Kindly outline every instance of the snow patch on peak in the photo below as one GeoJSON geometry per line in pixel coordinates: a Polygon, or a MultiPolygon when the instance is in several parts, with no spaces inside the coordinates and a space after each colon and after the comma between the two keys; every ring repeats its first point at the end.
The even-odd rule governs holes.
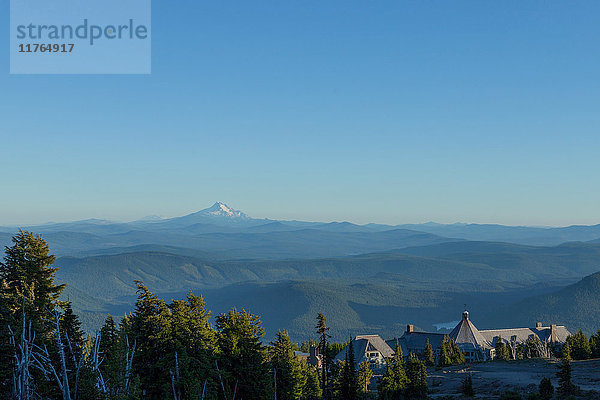
{"type": "Polygon", "coordinates": [[[221,202],[216,202],[211,207],[199,212],[207,216],[221,217],[236,218],[240,218],[245,219],[249,218],[247,215],[240,211],[234,209],[221,202]]]}

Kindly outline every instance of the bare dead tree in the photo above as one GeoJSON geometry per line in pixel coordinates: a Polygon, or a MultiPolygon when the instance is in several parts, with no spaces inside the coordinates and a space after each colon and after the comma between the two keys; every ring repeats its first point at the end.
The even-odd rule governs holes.
{"type": "Polygon", "coordinates": [[[171,379],[172,387],[173,394],[174,400],[181,400],[180,381],[179,367],[178,360],[178,356],[176,351],[175,353],[175,372],[174,374],[172,370],[169,371],[171,379]]]}
{"type": "Polygon", "coordinates": [[[132,363],[136,347],[137,340],[134,340],[133,348],[132,348],[130,353],[130,346],[128,336],[126,335],[126,351],[125,358],[126,356],[125,375],[125,394],[129,395],[129,388],[131,372],[132,367],[132,363]]]}
{"type": "Polygon", "coordinates": [[[63,396],[63,400],[71,400],[70,393],[68,390],[68,379],[61,378],[62,370],[58,371],[53,364],[50,355],[46,346],[42,348],[36,346],[37,351],[33,357],[34,361],[34,365],[48,378],[51,376],[55,379],[63,396]],[[65,386],[65,381],[67,383],[65,386]]]}
{"type": "Polygon", "coordinates": [[[32,377],[29,369],[34,365],[32,356],[35,349],[33,344],[35,339],[35,332],[32,332],[31,320],[27,328],[25,311],[23,304],[22,319],[22,328],[20,341],[17,345],[14,333],[9,324],[8,328],[10,335],[10,342],[14,349],[13,391],[13,397],[18,400],[27,400],[31,399],[33,395],[32,382],[32,377]]]}
{"type": "Polygon", "coordinates": [[[512,359],[515,360],[517,359],[518,345],[516,338],[511,338],[510,342],[507,343],[507,346],[510,352],[512,359]]]}
{"type": "Polygon", "coordinates": [[[222,389],[224,398],[226,399],[227,397],[225,388],[221,375],[217,360],[215,360],[216,367],[219,379],[222,389]]]}
{"type": "Polygon", "coordinates": [[[526,349],[528,357],[531,358],[538,357],[547,358],[551,357],[552,353],[550,345],[547,341],[542,342],[537,335],[530,335],[526,342],[526,349]]]}
{"type": "Polygon", "coordinates": [[[203,386],[202,395],[201,399],[204,400],[205,396],[207,381],[208,380],[205,380],[203,386]]]}
{"type": "Polygon", "coordinates": [[[277,400],[277,379],[276,368],[273,368],[274,376],[273,378],[274,382],[274,400],[277,400]]]}
{"type": "Polygon", "coordinates": [[[61,313],[56,309],[52,311],[54,316],[53,320],[48,322],[53,322],[55,326],[55,336],[60,364],[59,370],[54,366],[47,348],[45,344],[43,349],[36,346],[39,351],[34,358],[34,362],[37,368],[43,372],[45,376],[52,374],[56,380],[62,394],[64,400],[71,400],[71,396],[67,371],[65,351],[65,346],[63,345],[62,336],[60,328],[61,313]]]}
{"type": "MultiPolygon", "coordinates": [[[[228,399],[227,398],[225,387],[220,371],[217,360],[215,360],[216,367],[221,386],[222,388],[224,399],[228,399]]],[[[234,386],[234,388],[232,400],[236,400],[235,399],[237,393],[238,381],[237,379],[236,382],[234,386]]]]}
{"type": "Polygon", "coordinates": [[[85,356],[81,353],[77,355],[74,351],[69,337],[65,331],[65,337],[73,363],[75,367],[75,381],[73,391],[73,396],[74,400],[78,400],[78,389],[80,372],[85,362],[85,356]]]}
{"type": "Polygon", "coordinates": [[[100,368],[101,365],[105,358],[100,358],[101,353],[100,349],[101,339],[101,332],[98,332],[95,338],[90,359],[92,371],[96,373],[97,379],[96,386],[101,393],[106,393],[108,392],[105,381],[100,368]]]}

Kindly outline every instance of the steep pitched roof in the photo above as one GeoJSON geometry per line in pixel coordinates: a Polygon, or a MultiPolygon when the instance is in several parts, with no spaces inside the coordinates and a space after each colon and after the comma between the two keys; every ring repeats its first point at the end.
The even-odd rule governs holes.
{"type": "Polygon", "coordinates": [[[561,325],[554,325],[554,337],[552,338],[552,327],[547,327],[533,328],[532,330],[537,333],[542,341],[553,341],[563,343],[566,341],[567,337],[572,334],[567,330],[565,326],[561,325]]]}
{"type": "Polygon", "coordinates": [[[433,348],[440,348],[445,335],[445,334],[425,332],[407,332],[402,336],[401,340],[404,340],[408,349],[413,349],[424,350],[426,345],[428,339],[430,344],[433,348]]]}
{"type": "MultiPolygon", "coordinates": [[[[378,335],[358,335],[353,340],[353,345],[355,362],[358,364],[362,361],[366,352],[373,351],[378,351],[384,358],[392,357],[394,353],[393,349],[378,335]]],[[[335,357],[334,362],[345,360],[347,346],[335,357]]]]}
{"type": "Polygon", "coordinates": [[[564,343],[570,334],[570,333],[563,325],[554,325],[554,328],[548,327],[524,328],[503,329],[489,330],[482,330],[480,332],[491,345],[495,345],[496,339],[500,335],[504,341],[511,341],[514,336],[517,342],[524,342],[532,335],[537,335],[542,342],[553,341],[560,343],[564,343]],[[553,331],[555,336],[551,338],[553,331]]]}
{"type": "Polygon", "coordinates": [[[363,340],[367,342],[366,351],[379,351],[383,357],[392,357],[394,353],[393,349],[378,335],[360,335],[355,337],[354,341],[363,341],[363,340]]]}
{"type": "Polygon", "coordinates": [[[531,335],[536,334],[529,328],[514,328],[510,329],[484,330],[480,331],[481,335],[493,346],[495,346],[497,339],[497,337],[502,336],[503,341],[510,342],[514,336],[516,338],[516,342],[519,343],[525,342],[531,335]]]}
{"type": "Polygon", "coordinates": [[[487,349],[491,348],[491,344],[486,339],[479,331],[469,319],[469,315],[467,311],[464,311],[462,319],[449,335],[459,347],[467,348],[472,347],[476,349],[487,349]]]}

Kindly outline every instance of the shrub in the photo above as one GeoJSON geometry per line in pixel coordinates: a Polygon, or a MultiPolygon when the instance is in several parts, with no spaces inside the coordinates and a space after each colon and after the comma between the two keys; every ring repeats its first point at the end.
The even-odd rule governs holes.
{"type": "Polygon", "coordinates": [[[507,391],[502,395],[501,399],[504,400],[522,400],[522,397],[520,393],[516,391],[507,391]]]}
{"type": "Polygon", "coordinates": [[[552,398],[554,394],[554,387],[551,382],[549,378],[543,378],[540,383],[539,386],[539,390],[540,398],[544,400],[548,400],[552,398]]]}
{"type": "Polygon", "coordinates": [[[472,377],[470,373],[464,378],[464,379],[462,383],[462,389],[461,391],[464,396],[469,397],[473,397],[476,395],[475,394],[472,381],[472,377]]]}

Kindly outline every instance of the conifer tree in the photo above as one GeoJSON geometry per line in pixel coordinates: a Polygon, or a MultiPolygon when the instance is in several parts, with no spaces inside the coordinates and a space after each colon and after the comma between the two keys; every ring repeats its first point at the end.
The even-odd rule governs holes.
{"type": "Polygon", "coordinates": [[[80,385],[85,386],[90,391],[95,392],[93,388],[95,380],[92,374],[85,374],[85,370],[86,366],[83,365],[85,339],[78,316],[72,310],[71,302],[67,301],[63,306],[64,311],[60,323],[60,330],[65,342],[66,364],[68,372],[68,377],[73,398],[77,398],[78,394],[77,392],[80,385]],[[80,379],[84,373],[88,379],[84,381],[80,379]]]}
{"type": "Polygon", "coordinates": [[[496,359],[498,360],[505,361],[510,359],[510,354],[508,349],[501,336],[498,336],[495,346],[496,359]]]}
{"type": "MultiPolygon", "coordinates": [[[[23,316],[30,322],[38,346],[48,345],[51,349],[53,345],[53,311],[55,307],[64,304],[58,299],[66,284],[57,285],[54,281],[58,268],[52,266],[56,258],[51,253],[48,245],[41,235],[35,235],[30,232],[20,230],[18,234],[12,238],[13,245],[5,249],[4,261],[0,263],[0,393],[11,393],[12,377],[13,349],[10,345],[10,336],[8,328],[10,326],[16,338],[21,334],[23,316]]],[[[44,391],[45,387],[40,387],[40,392],[44,391]]]]}
{"type": "Polygon", "coordinates": [[[319,352],[322,358],[321,363],[321,380],[322,392],[325,399],[330,398],[329,394],[327,390],[328,384],[328,378],[327,374],[329,367],[329,358],[327,355],[328,344],[328,340],[331,336],[328,334],[329,328],[326,324],[326,318],[323,313],[319,313],[317,317],[317,325],[315,326],[316,332],[319,336],[319,352]]]}
{"type": "Polygon", "coordinates": [[[575,390],[575,386],[571,380],[571,359],[569,345],[570,344],[566,343],[563,349],[563,356],[558,367],[558,372],[555,374],[558,378],[558,390],[561,394],[566,395],[572,394],[575,390]]]}
{"type": "Polygon", "coordinates": [[[594,358],[600,358],[600,330],[598,330],[596,334],[590,336],[589,340],[591,353],[591,357],[594,358]]]}
{"type": "Polygon", "coordinates": [[[411,354],[408,359],[405,367],[407,379],[407,385],[405,393],[407,399],[423,399],[427,397],[428,388],[426,380],[427,374],[425,364],[412,354],[411,354]]]}
{"type": "Polygon", "coordinates": [[[201,296],[196,296],[190,292],[185,300],[175,300],[168,304],[168,314],[160,333],[157,337],[169,353],[166,359],[161,361],[160,366],[174,375],[171,379],[171,388],[175,385],[183,398],[196,399],[201,391],[205,380],[211,381],[211,377],[214,373],[214,361],[217,350],[216,345],[216,335],[209,322],[211,314],[206,308],[205,299],[201,296]]]}
{"type": "Polygon", "coordinates": [[[392,358],[388,362],[385,374],[384,374],[378,387],[379,397],[383,400],[392,400],[399,399],[402,395],[407,385],[408,381],[403,364],[403,355],[402,350],[397,339],[394,354],[392,358]]]}
{"type": "Polygon", "coordinates": [[[563,354],[560,365],[558,367],[558,371],[556,374],[559,380],[558,392],[564,395],[568,395],[572,394],[576,391],[577,387],[572,383],[572,370],[570,352],[569,343],[567,342],[563,348],[563,354]]]}
{"type": "Polygon", "coordinates": [[[303,372],[306,377],[306,381],[305,385],[303,389],[303,400],[317,400],[322,398],[322,393],[321,386],[319,380],[319,376],[317,368],[313,366],[308,363],[301,363],[303,372]]]}
{"type": "Polygon", "coordinates": [[[136,281],[138,297],[131,323],[131,331],[138,348],[134,360],[134,368],[136,375],[140,377],[141,383],[150,398],[160,398],[169,389],[169,379],[168,372],[158,366],[158,361],[166,359],[169,354],[157,337],[168,314],[167,304],[162,300],[157,298],[142,282],[136,281]]]}
{"type": "Polygon", "coordinates": [[[353,340],[350,340],[346,350],[345,360],[340,387],[340,393],[342,398],[346,400],[353,400],[357,399],[359,390],[358,383],[358,378],[356,372],[356,367],[353,343],[353,340]]]}
{"type": "Polygon", "coordinates": [[[226,314],[222,313],[216,317],[217,339],[219,354],[219,362],[222,372],[222,376],[230,396],[235,392],[237,398],[248,400],[271,398],[272,379],[271,370],[268,365],[266,350],[261,343],[261,339],[264,335],[264,330],[261,325],[260,318],[243,310],[239,312],[234,308],[226,314]]]}
{"type": "Polygon", "coordinates": [[[124,383],[125,379],[126,360],[125,353],[126,351],[124,342],[121,341],[120,333],[113,318],[110,313],[106,318],[103,326],[100,331],[100,335],[101,339],[99,349],[104,359],[100,367],[101,372],[108,384],[109,395],[116,397],[117,396],[125,393],[124,383]]]}
{"type": "Polygon", "coordinates": [[[364,394],[368,393],[368,387],[371,380],[373,376],[373,372],[369,366],[369,362],[365,361],[360,363],[358,373],[358,380],[360,388],[358,391],[364,395],[364,394]]]}
{"type": "Polygon", "coordinates": [[[277,400],[299,400],[305,398],[303,391],[306,386],[307,380],[307,374],[302,364],[304,362],[299,360],[292,347],[289,335],[286,331],[278,330],[275,341],[270,343],[268,351],[271,364],[275,371],[277,396],[277,400]]]}
{"type": "Polygon", "coordinates": [[[543,356],[540,352],[540,348],[542,347],[542,344],[538,336],[531,334],[527,339],[525,343],[525,353],[527,356],[527,358],[537,358],[543,356]]]}
{"type": "Polygon", "coordinates": [[[438,361],[438,367],[444,367],[452,365],[452,349],[450,343],[451,340],[449,336],[444,336],[440,350],[440,355],[438,361]]]}
{"type": "MultiPolygon", "coordinates": [[[[204,381],[208,380],[213,384],[211,377],[214,371],[214,358],[216,350],[215,334],[208,321],[210,314],[205,308],[204,299],[189,293],[186,300],[176,300],[168,304],[149,291],[141,282],[137,282],[138,298],[134,315],[126,323],[125,333],[130,343],[136,343],[137,347],[133,361],[134,371],[139,378],[142,386],[149,398],[164,398],[174,391],[183,399],[195,399],[202,389],[204,381]]],[[[126,350],[125,338],[121,338],[121,363],[126,350]]]]}
{"type": "Polygon", "coordinates": [[[424,354],[424,361],[426,366],[434,366],[435,364],[435,357],[433,351],[432,345],[430,343],[428,338],[427,337],[426,342],[424,354]]]}
{"type": "Polygon", "coordinates": [[[106,359],[110,359],[112,350],[118,342],[119,338],[119,332],[113,317],[109,314],[106,318],[103,325],[100,330],[101,339],[100,346],[100,351],[106,359]]]}
{"type": "Polygon", "coordinates": [[[448,341],[450,348],[451,356],[451,360],[452,364],[456,365],[460,365],[465,363],[465,355],[463,351],[459,348],[455,341],[448,337],[448,341]]]}
{"type": "Polygon", "coordinates": [[[580,330],[574,334],[569,336],[566,341],[569,345],[570,351],[570,358],[577,360],[582,360],[589,359],[592,354],[590,343],[583,332],[580,330]]]}

